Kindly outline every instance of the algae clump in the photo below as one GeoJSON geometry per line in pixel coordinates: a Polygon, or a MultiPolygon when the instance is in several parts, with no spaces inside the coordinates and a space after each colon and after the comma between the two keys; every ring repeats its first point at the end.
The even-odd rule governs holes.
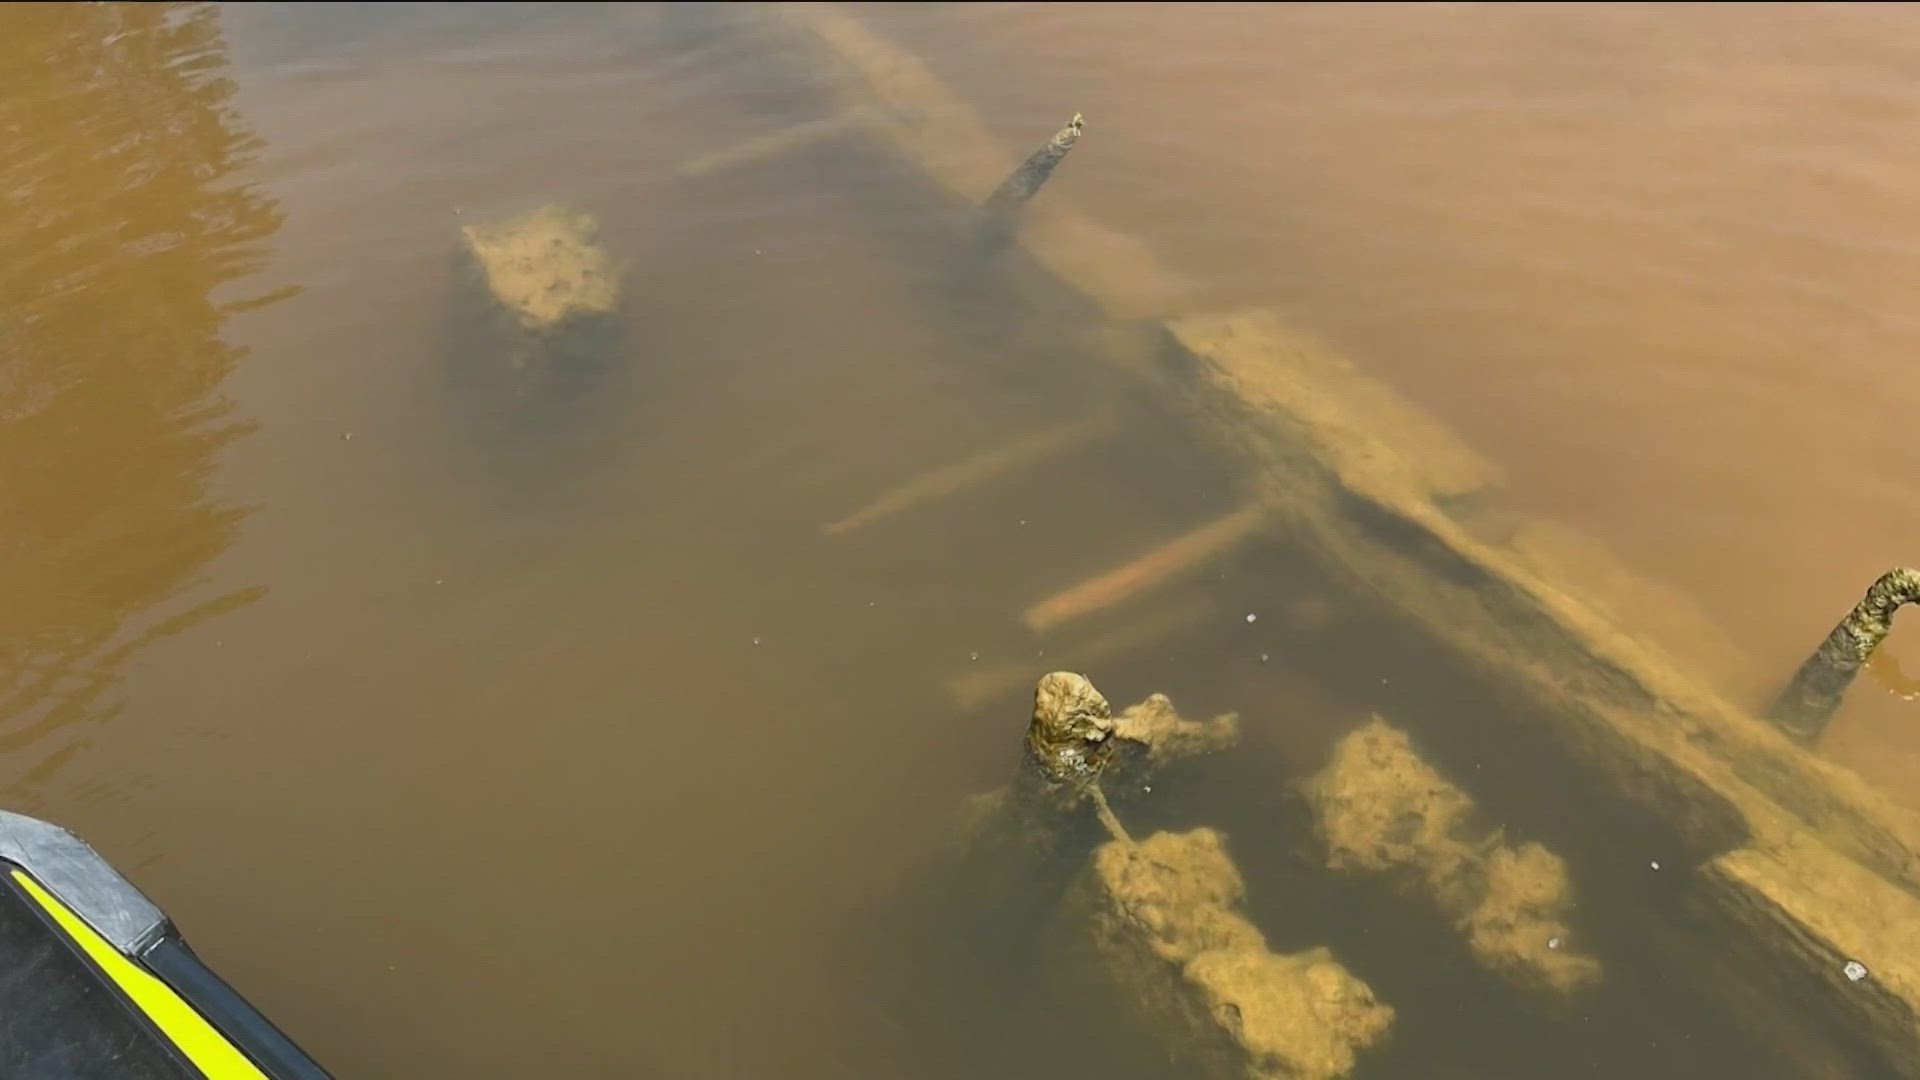
{"type": "Polygon", "coordinates": [[[576,315],[603,314],[614,310],[621,285],[617,267],[597,241],[598,225],[594,217],[586,212],[550,204],[497,222],[462,227],[463,237],[493,296],[530,331],[553,327],[576,315]]]}

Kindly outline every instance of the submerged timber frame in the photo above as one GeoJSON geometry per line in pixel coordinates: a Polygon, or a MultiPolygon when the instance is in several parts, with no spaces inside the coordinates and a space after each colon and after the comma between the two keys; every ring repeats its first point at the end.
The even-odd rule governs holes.
{"type": "MultiPolygon", "coordinates": [[[[1793,684],[1812,687],[1810,710],[1733,702],[1613,617],[1547,560],[1485,523],[1476,508],[1500,483],[1499,471],[1430,417],[1270,310],[1180,313],[1181,282],[1138,243],[1057,200],[1031,198],[1038,185],[1020,185],[1018,226],[1007,234],[1000,210],[983,208],[1015,162],[975,113],[914,57],[872,32],[857,16],[827,4],[761,6],[740,15],[799,61],[830,106],[956,207],[976,209],[976,229],[1019,250],[1009,294],[1040,288],[1057,294],[1035,308],[1057,314],[1059,294],[1120,330],[1108,358],[1160,415],[1174,417],[1239,480],[1265,540],[1300,552],[1336,587],[1503,703],[1501,723],[1550,739],[1618,794],[1651,812],[1688,852],[1689,886],[1727,949],[1752,950],[1861,1038],[1894,1073],[1920,1078],[1920,827],[1851,772],[1823,758],[1808,744],[1871,649],[1899,604],[1873,606],[1867,634],[1850,615],[1793,684]]],[[[1064,153],[1059,136],[1038,157],[1049,173],[1064,153]]],[[[1029,620],[1043,624],[1074,605],[1038,606],[1029,620]]],[[[1077,115],[1065,147],[1081,136],[1077,115]]]]}

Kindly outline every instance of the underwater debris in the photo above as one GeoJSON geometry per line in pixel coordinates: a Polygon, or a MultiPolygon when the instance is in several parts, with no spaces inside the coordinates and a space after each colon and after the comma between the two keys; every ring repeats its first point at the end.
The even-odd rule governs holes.
{"type": "Polygon", "coordinates": [[[1184,833],[1157,833],[1135,844],[1117,840],[1101,846],[1063,903],[1047,964],[1059,1000],[1095,1011],[1100,1025],[1112,1025],[1122,1017],[1143,1027],[1177,1059],[1218,1080],[1329,1080],[1351,1072],[1358,1053],[1384,1037],[1395,1014],[1323,947],[1288,956],[1270,952],[1263,934],[1240,913],[1245,886],[1217,831],[1201,827],[1184,833]],[[1075,981],[1092,976],[1091,987],[1075,981]]]}
{"type": "Polygon", "coordinates": [[[1106,803],[1099,781],[1116,773],[1148,778],[1155,768],[1231,746],[1239,736],[1238,718],[1230,714],[1199,722],[1181,718],[1166,695],[1157,694],[1114,717],[1105,697],[1083,675],[1055,671],[1039,679],[1016,782],[968,802],[953,858],[929,879],[922,893],[949,904],[961,896],[966,919],[1031,921],[1031,947],[1050,999],[1067,1012],[1091,1008],[1084,1021],[1094,1030],[1145,1030],[1164,1050],[1221,1080],[1330,1080],[1350,1072],[1357,1053],[1383,1037],[1394,1014],[1323,948],[1284,956],[1269,952],[1264,937],[1238,910],[1245,888],[1219,834],[1207,828],[1133,841],[1106,803]],[[1035,884],[1060,879],[1063,890],[1034,906],[1035,884]],[[1083,863],[1087,869],[1071,881],[1057,878],[1056,869],[1083,863]]]}
{"type": "Polygon", "coordinates": [[[1910,918],[1912,896],[1856,863],[1838,855],[1812,835],[1803,832],[1794,839],[1764,848],[1748,847],[1720,855],[1703,866],[1690,886],[1705,906],[1744,929],[1746,940],[1765,947],[1776,959],[1776,969],[1792,973],[1785,984],[1796,997],[1810,990],[1819,991],[1822,1008],[1837,1011],[1850,1027],[1887,1051],[1891,1075],[1920,1076],[1920,959],[1920,922],[1910,918]],[[1871,968],[1871,980],[1857,981],[1848,976],[1848,962],[1871,968]]]}
{"type": "Polygon", "coordinates": [[[1237,745],[1242,734],[1238,714],[1228,713],[1202,721],[1188,720],[1179,715],[1167,695],[1156,693],[1126,710],[1115,720],[1114,733],[1123,749],[1136,748],[1133,753],[1124,753],[1113,765],[1114,772],[1147,772],[1183,759],[1215,753],[1237,745]]]}
{"type": "Polygon", "coordinates": [[[445,410],[457,463],[484,492],[515,507],[582,497],[601,475],[606,439],[633,416],[618,398],[631,374],[629,325],[621,315],[621,270],[597,241],[595,220],[585,212],[549,204],[520,214],[463,225],[453,256],[443,338],[438,351],[445,410]]]}
{"type": "MultiPolygon", "coordinates": [[[[977,208],[1006,181],[1006,157],[974,110],[953,93],[921,59],[873,32],[860,17],[834,4],[791,4],[742,9],[760,34],[779,35],[792,44],[794,55],[817,66],[823,88],[845,113],[860,115],[868,132],[906,157],[915,169],[955,201],[977,208]]],[[[1025,247],[1058,275],[1080,284],[1098,283],[1085,292],[1110,315],[1121,318],[1155,315],[1184,305],[1192,284],[1156,259],[1144,242],[1106,227],[1074,208],[1055,203],[1031,206],[1021,215],[989,215],[989,222],[1019,220],[1025,247]]],[[[988,243],[1009,228],[988,228],[988,243]]]]}
{"type": "Polygon", "coordinates": [[[1067,672],[1054,672],[1040,678],[1035,691],[1035,702],[1025,741],[1028,769],[1050,787],[1062,787],[1076,790],[1096,781],[1113,753],[1114,724],[1109,703],[1084,675],[1067,672]]]}
{"type": "Polygon", "coordinates": [[[1895,568],[1880,576],[1805,662],[1770,708],[1768,716],[1792,734],[1807,740],[1816,740],[1840,705],[1851,684],[1891,630],[1892,619],[1903,605],[1920,603],[1920,569],[1895,568]]]}
{"type": "Polygon", "coordinates": [[[619,275],[606,251],[597,244],[597,224],[591,214],[550,204],[491,224],[463,226],[462,236],[492,295],[530,331],[551,328],[576,315],[603,314],[615,309],[619,292],[619,275]]]}
{"type": "Polygon", "coordinates": [[[1141,770],[1232,745],[1238,739],[1238,718],[1230,714],[1200,723],[1179,717],[1166,695],[1156,694],[1113,719],[1107,700],[1082,676],[1058,671],[1041,678],[1026,741],[1028,766],[1051,791],[1076,790],[1088,794],[1111,840],[1099,847],[1061,909],[1059,932],[1046,935],[1062,952],[1050,962],[1070,1002],[1083,1001],[1072,972],[1093,973],[1122,1005],[1102,1023],[1130,1013],[1162,1038],[1175,1057],[1191,1057],[1213,1076],[1246,1080],[1334,1078],[1351,1071],[1357,1051],[1380,1039],[1394,1014],[1323,948],[1288,957],[1269,952],[1263,935],[1237,911],[1245,888],[1218,832],[1202,828],[1179,834],[1158,833],[1136,843],[1113,815],[1097,785],[1102,773],[1128,759],[1141,770]]]}
{"type": "Polygon", "coordinates": [[[1005,213],[1017,210],[1033,197],[1051,176],[1054,170],[1078,141],[1084,130],[1084,118],[1076,112],[1070,121],[1015,169],[983,203],[989,212],[1005,213]]]}
{"type": "Polygon", "coordinates": [[[1474,955],[1489,968],[1519,981],[1566,993],[1600,981],[1600,962],[1573,949],[1566,914],[1573,904],[1564,861],[1537,843],[1510,844],[1497,830],[1484,834],[1473,829],[1473,802],[1417,755],[1405,734],[1376,717],[1341,741],[1327,767],[1307,785],[1317,827],[1331,868],[1393,874],[1402,884],[1429,897],[1463,932],[1474,955]]]}
{"type": "Polygon", "coordinates": [[[836,138],[859,129],[860,121],[857,116],[843,115],[798,122],[745,140],[737,144],[700,155],[682,164],[677,171],[690,178],[698,178],[733,169],[757,165],[798,149],[836,138]]]}
{"type": "Polygon", "coordinates": [[[1005,446],[979,453],[959,462],[930,471],[890,491],[858,511],[823,527],[826,535],[841,535],[895,516],[910,509],[963,492],[1113,433],[1112,423],[1103,417],[1062,422],[1033,432],[1005,446]]]}
{"type": "MultiPolygon", "coordinates": [[[[1237,734],[1237,723],[1229,719],[1196,723],[1179,718],[1170,705],[1130,707],[1116,723],[1109,703],[1084,675],[1057,670],[1038,679],[1019,768],[1011,785],[970,798],[952,832],[953,848],[941,876],[976,896],[991,897],[1024,890],[1048,860],[1060,857],[1063,845],[1085,842],[1088,852],[1101,835],[1089,827],[1087,809],[1097,818],[1108,813],[1097,783],[1110,764],[1119,759],[1130,779],[1191,754],[1216,749],[1230,741],[1222,732],[1237,734]],[[1155,746],[1155,739],[1167,739],[1167,746],[1155,746]]],[[[996,910],[1000,902],[991,900],[981,910],[996,910]]],[[[1108,836],[1125,831],[1101,825],[1108,836]]]]}
{"type": "MultiPolygon", "coordinates": [[[[1191,429],[1275,516],[1276,535],[1305,556],[1369,618],[1379,618],[1506,703],[1486,724],[1523,723],[1548,735],[1616,792],[1656,813],[1684,850],[1727,853],[1691,873],[1703,894],[1703,939],[1746,972],[1768,965],[1805,980],[1836,978],[1838,957],[1858,956],[1875,974],[1845,998],[1873,1034],[1875,1057],[1891,1074],[1920,1078],[1920,975],[1890,969],[1920,927],[1920,827],[1851,771],[1810,751],[1749,703],[1732,700],[1606,610],[1586,584],[1501,539],[1481,536],[1475,522],[1501,484],[1499,470],[1417,407],[1272,311],[1165,317],[1191,310],[1192,289],[1144,244],[1057,200],[1030,207],[1019,238],[1023,258],[1053,277],[1009,270],[1007,295],[1043,314],[1070,303],[1160,339],[1154,351],[1110,356],[1115,368],[1140,377],[1142,392],[1191,429]]],[[[742,8],[788,41],[843,110],[877,105],[869,131],[955,205],[972,207],[999,180],[1002,154],[978,115],[920,61],[838,6],[808,4],[742,8]]],[[[1754,1035],[1791,1054],[1776,1025],[1756,1025],[1754,1035]]],[[[1704,991],[1738,997],[1722,984],[1704,991]]]]}
{"type": "Polygon", "coordinates": [[[1229,713],[1202,722],[1180,717],[1166,694],[1155,694],[1114,718],[1109,703],[1083,675],[1055,671],[1041,678],[1036,686],[1034,707],[1025,740],[1025,800],[1059,805],[1061,800],[1091,799],[1109,833],[1124,839],[1126,831],[1113,820],[1098,782],[1107,773],[1123,776],[1130,782],[1148,780],[1156,770],[1184,759],[1214,753],[1237,744],[1240,734],[1239,716],[1229,713]]]}
{"type": "Polygon", "coordinates": [[[1224,556],[1256,535],[1270,519],[1264,508],[1249,505],[1230,512],[1158,546],[1130,562],[1094,576],[1029,607],[1023,619],[1034,632],[1047,632],[1067,623],[1120,605],[1140,594],[1163,585],[1213,559],[1224,556]]]}

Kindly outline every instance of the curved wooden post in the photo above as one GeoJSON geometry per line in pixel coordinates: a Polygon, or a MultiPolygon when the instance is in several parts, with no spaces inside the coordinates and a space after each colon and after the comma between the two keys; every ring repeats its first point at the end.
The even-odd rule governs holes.
{"type": "Polygon", "coordinates": [[[1817,739],[1835,712],[1858,673],[1890,631],[1893,617],[1900,607],[1920,602],[1920,570],[1903,567],[1888,571],[1874,582],[1860,602],[1840,621],[1803,665],[1769,710],[1768,716],[1791,734],[1810,741],[1817,739]]]}

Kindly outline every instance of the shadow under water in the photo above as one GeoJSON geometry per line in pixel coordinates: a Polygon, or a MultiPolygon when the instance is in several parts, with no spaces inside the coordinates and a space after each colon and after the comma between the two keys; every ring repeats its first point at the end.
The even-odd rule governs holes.
{"type": "Polygon", "coordinates": [[[596,459],[614,440],[625,417],[616,406],[628,397],[618,392],[618,382],[628,374],[629,326],[622,309],[574,315],[551,326],[529,328],[496,298],[471,251],[464,247],[449,259],[450,289],[438,366],[451,448],[457,468],[470,474],[474,486],[508,510],[573,503],[589,496],[585,485],[597,472],[596,459]]]}

